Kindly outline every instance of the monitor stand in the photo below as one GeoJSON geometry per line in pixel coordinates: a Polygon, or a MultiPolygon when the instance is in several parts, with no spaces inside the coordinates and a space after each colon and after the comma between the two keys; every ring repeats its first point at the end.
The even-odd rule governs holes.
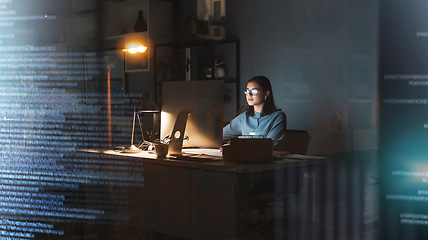
{"type": "Polygon", "coordinates": [[[170,138],[168,153],[169,155],[174,156],[178,156],[182,155],[182,148],[184,135],[188,116],[190,112],[186,111],[181,111],[178,115],[172,132],[170,138]]]}

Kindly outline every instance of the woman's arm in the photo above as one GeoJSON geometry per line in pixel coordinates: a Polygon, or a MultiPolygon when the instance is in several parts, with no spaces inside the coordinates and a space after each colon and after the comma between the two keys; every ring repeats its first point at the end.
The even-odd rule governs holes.
{"type": "Polygon", "coordinates": [[[242,135],[242,125],[241,127],[242,121],[242,114],[241,114],[236,117],[227,125],[223,128],[223,140],[228,140],[236,136],[242,135]]]}
{"type": "Polygon", "coordinates": [[[278,143],[279,142],[285,138],[285,132],[287,128],[287,119],[285,113],[281,111],[273,120],[272,122],[272,126],[266,137],[269,138],[273,139],[274,143],[274,145],[275,147],[278,143]]]}

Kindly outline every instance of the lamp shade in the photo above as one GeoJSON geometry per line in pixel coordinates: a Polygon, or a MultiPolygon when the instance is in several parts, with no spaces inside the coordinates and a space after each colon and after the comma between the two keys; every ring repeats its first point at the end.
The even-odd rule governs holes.
{"type": "Polygon", "coordinates": [[[146,91],[143,97],[143,100],[140,106],[140,108],[139,112],[159,112],[159,108],[157,104],[153,101],[152,96],[152,92],[150,91],[146,91]]]}

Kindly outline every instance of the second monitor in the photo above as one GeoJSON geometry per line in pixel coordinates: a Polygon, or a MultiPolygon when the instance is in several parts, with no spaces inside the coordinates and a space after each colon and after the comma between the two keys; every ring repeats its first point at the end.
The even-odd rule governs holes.
{"type": "Polygon", "coordinates": [[[171,134],[177,117],[180,112],[189,112],[184,136],[183,147],[219,148],[222,144],[222,128],[224,113],[224,82],[221,80],[205,80],[203,81],[172,81],[163,83],[162,94],[161,132],[161,139],[171,134]]]}

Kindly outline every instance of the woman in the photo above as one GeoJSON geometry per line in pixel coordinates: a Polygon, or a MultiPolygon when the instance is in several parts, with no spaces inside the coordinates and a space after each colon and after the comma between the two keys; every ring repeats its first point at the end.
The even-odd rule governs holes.
{"type": "Polygon", "coordinates": [[[275,107],[274,101],[271,83],[270,83],[269,79],[263,76],[257,76],[252,78],[247,82],[247,86],[245,92],[247,102],[249,107],[247,111],[239,115],[223,128],[223,139],[227,140],[240,135],[257,135],[273,139],[275,148],[277,148],[279,142],[284,139],[287,122],[285,113],[275,107]]]}

